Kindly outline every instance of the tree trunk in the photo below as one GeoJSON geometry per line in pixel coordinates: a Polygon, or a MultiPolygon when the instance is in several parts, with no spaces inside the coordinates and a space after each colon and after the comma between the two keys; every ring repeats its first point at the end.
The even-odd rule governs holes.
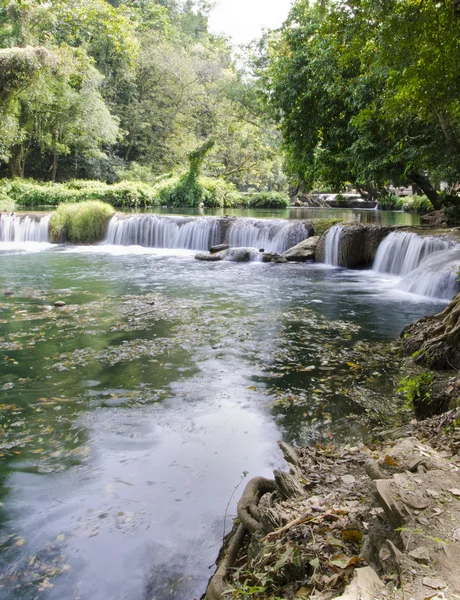
{"type": "Polygon", "coordinates": [[[55,183],[57,171],[58,165],[58,156],[55,152],[53,155],[53,161],[51,167],[51,181],[55,183]]]}
{"type": "Polygon", "coordinates": [[[423,192],[431,202],[434,208],[436,209],[440,208],[440,197],[438,193],[427,177],[415,170],[411,170],[406,173],[407,176],[414,184],[416,186],[423,191],[423,192]]]}
{"type": "Polygon", "coordinates": [[[460,368],[460,294],[457,295],[442,313],[429,317],[425,317],[406,327],[401,334],[405,354],[412,355],[416,363],[425,367],[439,370],[460,368]]]}
{"type": "Polygon", "coordinates": [[[460,154],[460,141],[456,131],[453,125],[449,114],[447,110],[436,112],[436,114],[445,138],[448,143],[454,151],[458,154],[460,154]]]}
{"type": "Polygon", "coordinates": [[[23,144],[14,147],[8,164],[11,176],[13,178],[19,177],[20,178],[24,177],[25,161],[25,154],[23,144]]]}

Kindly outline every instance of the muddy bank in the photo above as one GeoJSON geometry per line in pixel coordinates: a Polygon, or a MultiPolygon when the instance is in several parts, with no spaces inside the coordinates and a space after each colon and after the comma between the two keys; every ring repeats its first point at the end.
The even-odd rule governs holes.
{"type": "Polygon", "coordinates": [[[445,414],[419,423],[414,423],[383,434],[384,440],[372,445],[303,447],[295,449],[281,444],[290,472],[275,471],[273,480],[253,480],[248,484],[238,508],[239,517],[219,556],[217,575],[211,579],[205,598],[211,600],[222,598],[302,598],[355,600],[391,598],[395,599],[411,598],[415,600],[456,598],[460,593],[460,578],[454,566],[460,562],[460,409],[445,414]]]}

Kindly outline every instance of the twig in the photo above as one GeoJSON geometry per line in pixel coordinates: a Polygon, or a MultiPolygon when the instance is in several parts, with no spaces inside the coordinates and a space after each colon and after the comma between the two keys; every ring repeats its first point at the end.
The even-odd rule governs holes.
{"type": "Polygon", "coordinates": [[[312,515],[304,515],[290,522],[284,526],[272,532],[268,533],[265,537],[260,540],[261,543],[273,537],[277,536],[286,531],[303,523],[311,521],[318,518],[312,515]]]}
{"type": "Polygon", "coordinates": [[[248,474],[248,472],[247,471],[243,471],[241,478],[239,482],[234,488],[227,503],[224,515],[223,530],[223,536],[222,541],[224,544],[226,532],[226,521],[229,507],[232,499],[236,491],[239,487],[248,474]]]}

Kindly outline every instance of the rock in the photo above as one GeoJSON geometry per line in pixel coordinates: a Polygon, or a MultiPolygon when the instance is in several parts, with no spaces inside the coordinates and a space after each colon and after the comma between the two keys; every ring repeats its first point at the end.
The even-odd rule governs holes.
{"type": "Polygon", "coordinates": [[[384,584],[378,576],[376,572],[370,567],[364,567],[355,569],[352,582],[346,588],[343,595],[335,599],[338,600],[375,600],[377,597],[381,599],[387,595],[384,584]]]}
{"type": "Polygon", "coordinates": [[[55,302],[54,301],[54,306],[57,307],[62,307],[66,306],[66,302],[62,301],[63,300],[59,300],[55,302]]]}
{"type": "Polygon", "coordinates": [[[460,528],[458,528],[454,530],[453,535],[453,539],[456,541],[460,541],[460,528]]]}
{"type": "Polygon", "coordinates": [[[283,255],[284,258],[289,261],[295,261],[304,262],[310,260],[312,261],[315,260],[315,256],[316,248],[318,244],[320,237],[318,236],[313,236],[288,249],[283,255]]]}
{"type": "Polygon", "coordinates": [[[392,525],[396,528],[402,527],[406,523],[406,518],[403,507],[396,500],[391,489],[392,480],[376,480],[374,483],[376,496],[379,503],[385,512],[392,525]]]}
{"type": "Polygon", "coordinates": [[[8,290],[4,292],[4,296],[14,296],[14,292],[9,290],[8,290]]]}
{"type": "Polygon", "coordinates": [[[286,258],[283,256],[279,254],[270,252],[264,252],[262,255],[261,261],[265,263],[273,262],[274,263],[284,263],[288,262],[286,258]]]}
{"type": "Polygon", "coordinates": [[[447,586],[442,580],[425,577],[422,581],[423,585],[429,588],[436,590],[445,589],[447,586]]]}
{"type": "Polygon", "coordinates": [[[354,476],[347,474],[342,476],[341,477],[342,482],[346,485],[354,485],[355,481],[356,481],[354,477],[354,476]]]}
{"type": "Polygon", "coordinates": [[[425,547],[418,547],[408,553],[409,557],[416,561],[416,562],[427,565],[431,562],[431,558],[428,549],[425,547]]]}
{"type": "Polygon", "coordinates": [[[225,252],[219,252],[214,254],[200,253],[195,255],[195,259],[203,261],[214,262],[223,260],[225,257],[225,252]]]}
{"type": "MultiPolygon", "coordinates": [[[[396,229],[394,227],[373,225],[356,225],[344,224],[341,235],[339,247],[338,262],[338,266],[349,268],[353,268],[361,266],[370,265],[375,257],[378,247],[383,239],[390,233],[396,229]]],[[[316,249],[315,258],[317,262],[324,262],[327,231],[320,239],[316,249]]]]}
{"type": "Polygon", "coordinates": [[[217,245],[212,246],[209,248],[209,252],[212,254],[226,250],[227,250],[231,247],[227,244],[219,244],[217,245]]]}
{"type": "Polygon", "coordinates": [[[236,248],[231,248],[226,252],[225,259],[229,261],[240,262],[247,262],[257,260],[259,254],[258,250],[252,248],[238,247],[236,248]]]}

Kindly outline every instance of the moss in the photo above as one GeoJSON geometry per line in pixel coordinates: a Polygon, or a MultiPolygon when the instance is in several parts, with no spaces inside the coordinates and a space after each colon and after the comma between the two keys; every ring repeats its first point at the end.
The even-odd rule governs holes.
{"type": "Polygon", "coordinates": [[[320,236],[324,234],[328,229],[335,225],[344,222],[339,219],[312,219],[309,221],[313,224],[315,235],[320,236]]]}
{"type": "Polygon", "coordinates": [[[87,202],[64,204],[60,205],[53,214],[50,221],[50,239],[55,242],[67,241],[80,244],[89,244],[99,242],[104,238],[106,231],[108,222],[115,212],[112,206],[106,203],[99,201],[85,201],[87,202]]]}

